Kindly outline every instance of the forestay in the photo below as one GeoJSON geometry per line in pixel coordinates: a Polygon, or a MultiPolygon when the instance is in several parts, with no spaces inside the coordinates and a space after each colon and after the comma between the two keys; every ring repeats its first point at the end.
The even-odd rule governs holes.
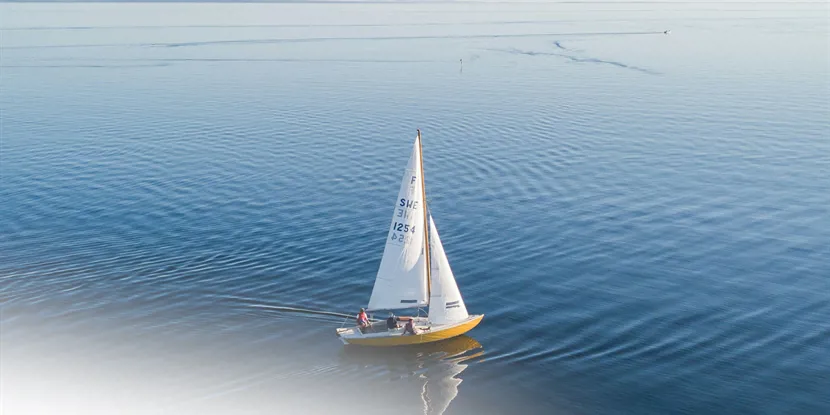
{"type": "Polygon", "coordinates": [[[398,309],[424,306],[428,304],[427,267],[425,256],[425,220],[420,139],[416,139],[401,184],[383,254],[368,307],[373,310],[382,309],[398,309]]]}
{"type": "Polygon", "coordinates": [[[438,234],[434,219],[430,215],[430,232],[429,241],[431,246],[430,251],[431,273],[429,319],[433,324],[447,324],[464,320],[469,316],[438,234]]]}

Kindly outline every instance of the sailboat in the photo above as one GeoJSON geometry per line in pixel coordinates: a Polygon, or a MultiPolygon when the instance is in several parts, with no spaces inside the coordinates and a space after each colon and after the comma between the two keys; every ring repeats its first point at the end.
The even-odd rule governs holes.
{"type": "Polygon", "coordinates": [[[424,181],[421,132],[419,130],[402,180],[384,250],[368,305],[368,312],[391,311],[406,309],[418,309],[418,315],[412,318],[416,334],[406,333],[402,327],[387,329],[385,321],[374,321],[367,328],[343,327],[336,329],[336,334],[344,344],[371,346],[394,346],[413,345],[438,341],[461,335],[476,327],[484,315],[472,315],[468,313],[438,234],[437,228],[427,206],[424,181]],[[429,312],[424,316],[420,312],[427,307],[429,312]]]}

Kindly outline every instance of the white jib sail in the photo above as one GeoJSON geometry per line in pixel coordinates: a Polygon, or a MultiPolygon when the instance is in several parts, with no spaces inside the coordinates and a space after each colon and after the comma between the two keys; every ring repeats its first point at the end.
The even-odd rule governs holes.
{"type": "Polygon", "coordinates": [[[429,320],[434,324],[447,324],[464,320],[469,316],[438,234],[434,221],[430,215],[430,234],[429,241],[431,246],[430,253],[431,270],[429,320]]]}
{"type": "Polygon", "coordinates": [[[395,207],[384,251],[368,306],[371,309],[398,309],[424,306],[428,304],[428,297],[424,243],[425,232],[420,145],[417,138],[404,174],[395,207]]]}

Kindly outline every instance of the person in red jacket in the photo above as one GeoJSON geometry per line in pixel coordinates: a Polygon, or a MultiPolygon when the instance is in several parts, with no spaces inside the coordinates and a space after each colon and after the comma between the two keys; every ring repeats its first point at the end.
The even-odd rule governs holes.
{"type": "Polygon", "coordinates": [[[371,325],[370,324],[370,323],[367,315],[364,308],[361,308],[359,313],[356,318],[358,327],[360,328],[361,332],[362,332],[371,325]]]}

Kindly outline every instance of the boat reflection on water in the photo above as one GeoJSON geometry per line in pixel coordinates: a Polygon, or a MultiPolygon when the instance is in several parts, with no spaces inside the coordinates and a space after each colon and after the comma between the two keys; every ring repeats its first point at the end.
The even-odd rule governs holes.
{"type": "Polygon", "coordinates": [[[357,366],[364,372],[372,372],[388,381],[410,380],[419,384],[420,394],[424,414],[437,415],[443,414],[458,394],[458,387],[462,380],[459,376],[467,367],[470,360],[480,358],[484,353],[482,345],[474,339],[466,335],[461,335],[444,341],[401,347],[381,348],[353,346],[345,346],[340,354],[341,362],[344,366],[357,366]]]}

